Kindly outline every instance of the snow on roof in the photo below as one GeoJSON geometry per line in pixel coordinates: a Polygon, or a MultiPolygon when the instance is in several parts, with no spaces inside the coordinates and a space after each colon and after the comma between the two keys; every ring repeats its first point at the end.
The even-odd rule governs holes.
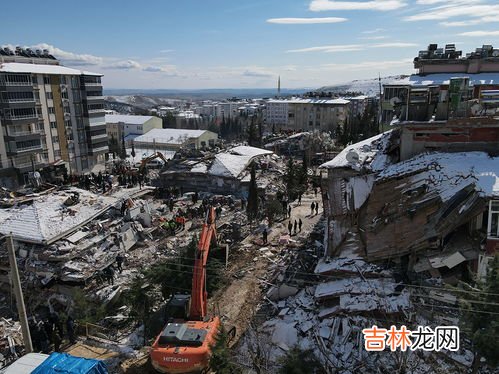
{"type": "Polygon", "coordinates": [[[339,105],[345,105],[349,103],[350,101],[342,98],[330,99],[325,99],[305,98],[291,98],[293,99],[283,100],[269,100],[268,103],[299,104],[308,104],[306,103],[315,104],[339,105]]]}
{"type": "Polygon", "coordinates": [[[129,115],[121,115],[107,114],[106,113],[105,118],[106,123],[119,123],[121,122],[127,124],[133,124],[138,125],[143,124],[153,118],[155,118],[153,116],[149,116],[129,115]]]}
{"type": "Polygon", "coordinates": [[[493,72],[489,73],[468,74],[464,73],[442,73],[430,74],[423,76],[417,75],[415,74],[402,79],[398,79],[384,84],[385,85],[409,85],[413,86],[424,85],[448,85],[451,78],[469,77],[470,81],[470,85],[499,84],[499,72],[493,72]]]}
{"type": "Polygon", "coordinates": [[[417,184],[419,183],[428,185],[431,188],[435,189],[443,201],[447,201],[458,192],[470,184],[474,184],[476,189],[486,196],[493,197],[499,197],[499,157],[489,157],[485,152],[462,152],[460,153],[433,153],[420,155],[408,160],[387,167],[377,178],[377,180],[387,179],[393,177],[398,177],[413,174],[412,183],[417,184]]]}
{"type": "Polygon", "coordinates": [[[159,144],[182,144],[186,139],[193,138],[198,138],[209,130],[199,130],[177,129],[153,129],[145,134],[140,136],[135,139],[136,142],[151,143],[155,142],[159,144]]]}
{"type": "Polygon", "coordinates": [[[0,229],[0,233],[5,234],[12,233],[15,239],[28,242],[41,243],[45,241],[49,244],[60,237],[68,234],[75,229],[75,227],[88,221],[101,214],[111,206],[117,202],[116,198],[108,196],[100,196],[87,191],[75,188],[69,190],[56,192],[35,198],[31,205],[20,205],[4,210],[4,213],[8,211],[9,217],[3,220],[0,229]],[[72,196],[72,192],[78,192],[80,196],[80,202],[74,206],[66,207],[64,203],[68,197],[72,196]]]}
{"type": "Polygon", "coordinates": [[[273,152],[255,147],[245,146],[239,146],[233,148],[226,152],[217,153],[209,171],[210,174],[218,176],[235,177],[239,177],[242,172],[247,168],[252,159],[259,156],[272,154],[273,152]]]}
{"type": "Polygon", "coordinates": [[[273,152],[259,148],[250,146],[239,146],[232,148],[229,152],[236,155],[245,156],[249,156],[253,157],[261,155],[272,154],[273,152]]]}
{"type": "Polygon", "coordinates": [[[10,63],[4,63],[0,64],[0,72],[13,73],[26,73],[47,74],[70,75],[87,75],[102,76],[102,74],[89,72],[58,65],[33,64],[25,63],[19,63],[14,62],[10,63]]]}
{"type": "Polygon", "coordinates": [[[359,171],[363,168],[366,167],[373,171],[378,171],[383,169],[388,163],[388,156],[384,153],[387,149],[390,143],[389,141],[392,135],[393,129],[388,131],[351,145],[342,150],[336,157],[320,166],[322,168],[332,169],[337,168],[350,168],[359,171]]]}

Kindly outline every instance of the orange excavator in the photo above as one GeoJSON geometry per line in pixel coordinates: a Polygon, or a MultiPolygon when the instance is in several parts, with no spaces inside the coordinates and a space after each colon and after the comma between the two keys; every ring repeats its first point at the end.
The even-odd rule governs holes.
{"type": "Polygon", "coordinates": [[[151,362],[155,370],[162,373],[194,373],[205,372],[208,368],[211,355],[211,348],[215,342],[221,325],[219,317],[207,317],[206,264],[211,242],[216,239],[215,210],[212,206],[208,212],[202,230],[196,253],[193,274],[191,295],[173,295],[168,303],[166,312],[169,321],[153,343],[150,353],[151,362]],[[189,310],[188,317],[185,311],[189,310]]]}

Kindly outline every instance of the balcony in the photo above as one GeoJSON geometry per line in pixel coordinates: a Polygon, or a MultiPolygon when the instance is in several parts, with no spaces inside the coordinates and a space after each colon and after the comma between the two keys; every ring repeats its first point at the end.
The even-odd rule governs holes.
{"type": "Polygon", "coordinates": [[[90,101],[99,100],[103,100],[104,98],[104,96],[87,96],[87,100],[90,101]]]}
{"type": "Polygon", "coordinates": [[[27,82],[16,82],[4,81],[0,84],[6,86],[33,86],[33,83],[31,81],[27,82]]]}
{"type": "Polygon", "coordinates": [[[17,153],[22,153],[35,151],[43,149],[41,144],[33,146],[24,148],[17,148],[17,153]]]}
{"type": "Polygon", "coordinates": [[[32,131],[9,131],[7,135],[4,135],[8,138],[23,137],[34,135],[38,136],[44,134],[44,130],[36,130],[32,131]]]}
{"type": "Polygon", "coordinates": [[[36,120],[38,119],[38,115],[34,113],[34,114],[25,115],[19,116],[14,116],[7,114],[5,116],[5,120],[10,121],[17,121],[32,120],[36,120]]]}
{"type": "Polygon", "coordinates": [[[17,99],[4,99],[4,102],[11,103],[36,103],[35,99],[33,98],[19,98],[17,99]]]}
{"type": "Polygon", "coordinates": [[[102,83],[86,82],[83,84],[87,87],[91,87],[102,86],[102,83]]]}
{"type": "Polygon", "coordinates": [[[97,148],[89,148],[88,151],[89,154],[94,155],[96,154],[108,152],[109,148],[106,144],[105,146],[101,146],[97,148]]]}
{"type": "Polygon", "coordinates": [[[103,133],[105,134],[94,135],[90,135],[92,136],[90,137],[92,141],[102,139],[107,139],[108,137],[107,133],[103,133]]]}

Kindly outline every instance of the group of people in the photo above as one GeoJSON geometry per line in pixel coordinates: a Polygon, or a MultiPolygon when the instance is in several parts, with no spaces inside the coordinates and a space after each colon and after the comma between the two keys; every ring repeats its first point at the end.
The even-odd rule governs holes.
{"type": "Polygon", "coordinates": [[[29,323],[30,333],[34,350],[37,352],[49,353],[51,350],[51,346],[53,346],[53,351],[58,352],[65,337],[67,336],[68,341],[72,344],[76,343],[75,328],[75,322],[71,314],[68,314],[65,319],[65,324],[58,313],[54,311],[48,315],[48,317],[38,322],[33,318],[29,323]],[[64,324],[66,327],[66,331],[64,331],[64,324]]]}
{"type": "Polygon", "coordinates": [[[82,189],[91,190],[92,186],[96,189],[102,188],[103,193],[112,188],[112,175],[108,174],[109,173],[103,174],[100,170],[98,174],[93,173],[80,175],[72,174],[70,175],[64,174],[64,184],[75,185],[82,189]]]}
{"type": "Polygon", "coordinates": [[[303,223],[301,218],[299,218],[297,222],[296,218],[294,221],[294,225],[289,219],[288,226],[288,231],[290,236],[292,236],[294,230],[294,235],[298,234],[297,233],[297,229],[298,227],[298,232],[301,232],[302,230],[302,225],[303,223]]]}

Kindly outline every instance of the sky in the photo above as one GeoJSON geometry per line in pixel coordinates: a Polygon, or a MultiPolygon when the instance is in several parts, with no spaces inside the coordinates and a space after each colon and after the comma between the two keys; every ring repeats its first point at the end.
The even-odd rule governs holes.
{"type": "Polygon", "coordinates": [[[373,0],[351,1],[316,0],[134,0],[87,0],[83,1],[53,0],[19,0],[2,3],[1,45],[46,48],[67,66],[104,74],[104,88],[165,89],[238,88],[274,88],[280,75],[282,88],[311,88],[380,76],[414,73],[412,59],[430,43],[453,43],[465,54],[484,44],[499,46],[499,2],[495,0],[373,0]]]}

